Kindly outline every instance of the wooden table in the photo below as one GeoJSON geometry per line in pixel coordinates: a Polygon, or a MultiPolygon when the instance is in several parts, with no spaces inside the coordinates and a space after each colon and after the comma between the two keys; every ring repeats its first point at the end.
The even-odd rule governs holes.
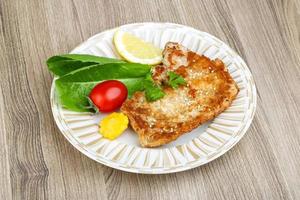
{"type": "Polygon", "coordinates": [[[234,1],[216,0],[173,1],[169,0],[141,1],[117,0],[113,1],[97,0],[0,0],[0,7],[0,136],[0,199],[159,199],[300,199],[300,31],[300,2],[296,0],[238,0],[234,1]],[[140,175],[122,172],[102,165],[86,157],[74,148],[57,129],[51,113],[49,98],[52,76],[46,68],[45,61],[49,56],[68,52],[77,45],[98,32],[127,23],[148,21],[173,22],[191,26],[214,35],[226,42],[240,54],[248,64],[254,76],[258,92],[258,105],[254,121],[244,138],[230,151],[220,158],[206,165],[189,171],[166,175],[140,175]]]}

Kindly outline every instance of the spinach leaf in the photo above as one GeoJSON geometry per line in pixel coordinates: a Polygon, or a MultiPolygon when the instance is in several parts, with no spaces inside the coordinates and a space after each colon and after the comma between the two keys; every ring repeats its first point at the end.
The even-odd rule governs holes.
{"type": "Polygon", "coordinates": [[[110,63],[102,65],[100,64],[90,66],[75,70],[56,80],[55,82],[59,100],[63,107],[75,111],[83,112],[87,111],[91,111],[89,107],[89,103],[87,97],[94,86],[102,81],[107,80],[118,80],[124,83],[128,90],[128,96],[130,97],[134,92],[139,90],[143,90],[143,81],[146,74],[149,73],[151,67],[147,65],[138,64],[132,63],[110,63]]]}
{"type": "Polygon", "coordinates": [[[48,69],[53,73],[58,76],[62,76],[72,71],[88,66],[97,64],[116,63],[124,63],[126,62],[121,60],[110,58],[100,57],[91,55],[79,54],[66,54],[64,55],[54,56],[48,59],[47,62],[48,69]]]}

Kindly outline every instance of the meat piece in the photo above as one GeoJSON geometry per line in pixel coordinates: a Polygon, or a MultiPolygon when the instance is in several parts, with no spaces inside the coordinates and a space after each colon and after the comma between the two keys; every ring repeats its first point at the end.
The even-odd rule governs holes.
{"type": "Polygon", "coordinates": [[[200,125],[214,118],[223,111],[228,108],[237,95],[239,90],[237,85],[228,72],[222,61],[218,59],[212,61],[208,58],[197,54],[177,43],[168,42],[163,53],[163,65],[159,65],[153,68],[152,75],[155,82],[164,83],[167,79],[167,72],[172,71],[183,76],[188,85],[181,86],[177,89],[173,89],[169,87],[163,87],[166,94],[163,98],[153,102],[147,102],[144,92],[136,92],[131,99],[126,100],[122,106],[121,111],[128,116],[131,126],[138,135],[141,146],[146,147],[155,147],[163,145],[175,140],[183,134],[189,132],[200,125]]]}

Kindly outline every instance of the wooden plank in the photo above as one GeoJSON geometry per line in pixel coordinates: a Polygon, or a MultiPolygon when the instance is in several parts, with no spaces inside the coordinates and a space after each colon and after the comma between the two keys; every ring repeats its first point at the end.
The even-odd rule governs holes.
{"type": "MultiPolygon", "coordinates": [[[[5,127],[5,121],[4,119],[6,114],[5,113],[5,107],[3,101],[3,93],[1,87],[0,88],[0,147],[1,145],[0,154],[0,161],[1,159],[0,166],[0,199],[6,199],[10,200],[12,198],[10,180],[10,171],[9,162],[8,155],[9,157],[8,150],[7,139],[6,137],[7,133],[5,127]]],[[[0,14],[0,52],[2,52],[0,55],[0,61],[3,65],[7,65],[7,59],[5,55],[4,40],[3,31],[4,25],[2,21],[2,17],[0,14]]]]}
{"type": "MultiPolygon", "coordinates": [[[[0,183],[0,199],[5,199],[9,200],[12,199],[11,189],[10,176],[10,171],[9,160],[8,155],[9,157],[6,135],[5,123],[4,119],[5,113],[3,102],[3,98],[1,88],[0,89],[0,128],[1,126],[0,133],[0,147],[1,145],[0,154],[0,161],[1,159],[0,166],[0,178],[1,176],[0,183]]],[[[0,61],[5,61],[2,59],[0,59],[0,61]]]]}
{"type": "MultiPolygon", "coordinates": [[[[51,43],[59,33],[51,34],[58,28],[54,27],[48,27],[47,14],[51,15],[51,8],[48,13],[43,12],[46,5],[39,1],[24,2],[18,1],[5,1],[2,6],[3,20],[7,25],[4,30],[5,45],[9,62],[1,71],[2,85],[4,96],[5,109],[10,110],[9,114],[5,119],[8,142],[11,177],[11,188],[14,199],[88,199],[97,198],[106,199],[104,181],[102,174],[102,166],[92,161],[85,157],[71,146],[58,131],[52,117],[49,101],[50,86],[52,81],[52,78],[45,65],[45,61],[47,56],[56,52],[51,52],[56,43],[51,43]]],[[[76,33],[76,24],[74,19],[74,24],[70,25],[68,21],[57,23],[59,27],[68,27],[73,30],[71,32],[76,33]]],[[[61,8],[65,8],[70,10],[70,15],[73,15],[72,6],[72,2],[62,2],[61,8]]],[[[75,34],[70,38],[73,42],[74,47],[80,40],[80,35],[75,34]]],[[[59,50],[55,53],[67,51],[71,48],[58,46],[59,50]]],[[[53,5],[59,6],[59,1],[53,5]]],[[[66,12],[60,11],[67,17],[66,12]]]]}

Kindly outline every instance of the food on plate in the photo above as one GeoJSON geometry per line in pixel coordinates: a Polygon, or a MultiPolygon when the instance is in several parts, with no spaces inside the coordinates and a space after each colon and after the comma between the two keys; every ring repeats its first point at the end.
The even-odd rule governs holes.
{"type": "Polygon", "coordinates": [[[115,80],[108,80],[98,84],[94,87],[89,95],[89,99],[92,106],[96,111],[97,112],[111,112],[121,107],[121,106],[126,99],[127,97],[128,92],[126,87],[122,82],[115,80]]]}
{"type": "Polygon", "coordinates": [[[128,92],[128,97],[131,97],[134,92],[143,89],[143,81],[145,77],[150,71],[151,67],[147,65],[140,64],[134,63],[109,63],[107,64],[100,64],[87,66],[76,70],[58,78],[55,82],[55,84],[59,102],[65,108],[73,111],[84,112],[95,112],[91,108],[87,97],[88,97],[92,89],[99,83],[106,80],[116,80],[120,81],[126,85],[128,92]]]}
{"type": "Polygon", "coordinates": [[[211,120],[227,108],[228,108],[237,95],[239,90],[237,85],[228,72],[222,61],[218,59],[211,60],[205,56],[197,54],[177,43],[171,42],[167,43],[163,52],[163,63],[152,68],[152,78],[157,85],[161,84],[163,89],[164,95],[161,99],[151,102],[147,101],[145,93],[140,91],[134,93],[131,99],[127,99],[122,105],[121,110],[129,119],[131,126],[138,135],[141,146],[146,147],[157,147],[168,143],[176,139],[183,134],[192,130],[207,121],[211,120]],[[184,81],[177,77],[177,75],[182,77],[184,81]]]}
{"type": "Polygon", "coordinates": [[[119,30],[115,32],[114,39],[114,43],[117,50],[120,55],[125,59],[130,62],[137,63],[153,65],[160,63],[162,59],[161,49],[148,42],[146,42],[135,36],[127,32],[126,32],[119,30]]]}
{"type": "Polygon", "coordinates": [[[128,61],[136,63],[129,63],[123,60],[80,54],[72,54],[53,56],[47,60],[48,69],[56,76],[55,85],[60,104],[67,109],[80,112],[111,112],[121,108],[122,113],[111,113],[100,122],[100,133],[106,138],[115,140],[128,126],[128,122],[138,135],[141,146],[146,147],[157,147],[168,143],[176,139],[183,134],[192,130],[203,123],[212,119],[230,106],[239,91],[238,87],[228,72],[222,61],[218,59],[212,60],[204,56],[194,53],[178,43],[168,42],[163,52],[158,48],[126,32],[116,31],[114,38],[114,43],[119,54],[128,61]],[[150,64],[158,64],[152,68],[150,64]]]}
{"type": "Polygon", "coordinates": [[[113,140],[123,133],[123,132],[128,126],[128,121],[129,123],[127,116],[122,113],[118,113],[114,112],[105,117],[100,123],[100,127],[99,131],[105,138],[113,140]]]}

